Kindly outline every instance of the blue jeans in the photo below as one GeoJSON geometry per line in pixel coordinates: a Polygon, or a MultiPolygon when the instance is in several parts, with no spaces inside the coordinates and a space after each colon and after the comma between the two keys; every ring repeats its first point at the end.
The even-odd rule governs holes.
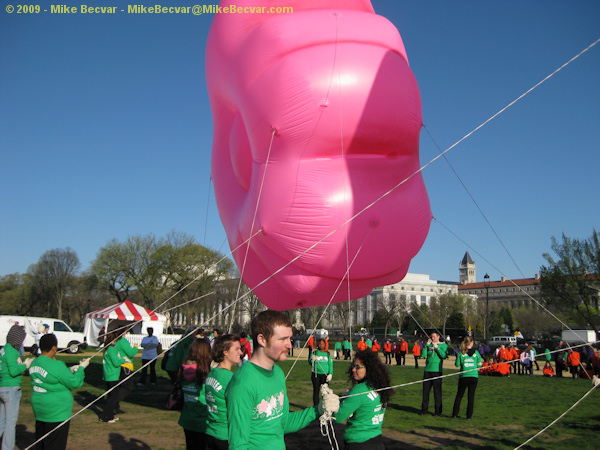
{"type": "Polygon", "coordinates": [[[20,386],[13,386],[9,387],[0,387],[0,435],[2,435],[2,450],[14,450],[16,437],[16,426],[18,419],[19,410],[22,392],[20,386]]]}

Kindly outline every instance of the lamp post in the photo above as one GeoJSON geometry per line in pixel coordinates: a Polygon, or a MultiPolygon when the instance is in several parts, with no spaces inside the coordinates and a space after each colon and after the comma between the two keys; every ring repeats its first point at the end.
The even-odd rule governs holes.
{"type": "Polygon", "coordinates": [[[485,337],[486,341],[489,341],[489,294],[490,278],[488,274],[486,273],[484,277],[484,286],[486,290],[486,306],[485,327],[485,337]]]}

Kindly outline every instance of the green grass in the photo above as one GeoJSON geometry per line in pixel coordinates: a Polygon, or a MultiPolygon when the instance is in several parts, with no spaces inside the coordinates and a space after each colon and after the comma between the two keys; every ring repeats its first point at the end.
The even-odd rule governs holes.
{"type": "MultiPolygon", "coordinates": [[[[406,448],[411,449],[442,448],[514,449],[553,421],[589,391],[592,382],[566,377],[561,379],[513,375],[509,378],[481,377],[477,388],[473,420],[465,421],[466,397],[462,400],[460,419],[452,419],[450,415],[457,387],[458,377],[450,377],[443,380],[443,417],[419,416],[423,385],[418,384],[397,388],[387,409],[384,424],[386,449],[406,448]]],[[[159,384],[153,389],[136,388],[122,406],[127,412],[116,425],[99,424],[97,416],[104,406],[104,399],[72,420],[70,429],[69,448],[122,449],[136,448],[169,449],[185,448],[183,433],[177,424],[178,412],[164,410],[163,405],[169,386],[167,374],[158,368],[159,384]]],[[[535,449],[597,449],[600,445],[596,440],[600,426],[600,391],[595,391],[559,422],[524,448],[535,449]]],[[[287,380],[288,394],[292,411],[312,405],[312,385],[310,381],[310,367],[305,360],[299,360],[287,380]]],[[[85,385],[74,391],[76,411],[106,391],[102,379],[102,362],[99,356],[94,358],[87,370],[85,385]]],[[[29,377],[24,377],[23,392],[17,439],[18,448],[23,448],[33,442],[34,420],[30,403],[31,388],[29,377]]],[[[309,440],[311,449],[329,449],[327,438],[321,436],[318,425],[311,425],[310,429],[286,436],[287,447],[306,449],[309,440]]],[[[422,380],[423,368],[390,366],[393,386],[422,380]]],[[[337,394],[343,394],[349,386],[346,372],[350,362],[335,361],[332,388],[337,394]]],[[[341,446],[344,425],[336,425],[337,439],[341,446]]],[[[80,360],[83,355],[59,357],[68,363],[80,360]]],[[[294,361],[287,361],[280,364],[286,375],[294,361]]],[[[135,361],[136,370],[141,364],[138,356],[135,361]]],[[[429,409],[433,411],[433,397],[429,409]]],[[[445,374],[455,373],[446,369],[445,374]]]]}

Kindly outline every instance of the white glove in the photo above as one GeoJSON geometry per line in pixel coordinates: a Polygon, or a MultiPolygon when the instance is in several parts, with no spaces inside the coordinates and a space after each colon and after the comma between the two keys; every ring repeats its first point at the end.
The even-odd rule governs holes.
{"type": "Polygon", "coordinates": [[[438,343],[433,343],[433,348],[436,349],[438,348],[438,343]]]}
{"type": "Polygon", "coordinates": [[[593,386],[598,386],[600,383],[600,378],[598,376],[594,375],[592,379],[592,382],[593,386]]]}
{"type": "Polygon", "coordinates": [[[334,394],[332,390],[324,385],[321,385],[321,392],[323,396],[321,403],[319,405],[319,412],[321,415],[325,414],[329,416],[333,415],[339,411],[340,404],[339,395],[334,394]]]}
{"type": "Polygon", "coordinates": [[[124,357],[125,362],[127,363],[131,363],[131,361],[128,357],[124,357]]]}
{"type": "Polygon", "coordinates": [[[332,379],[332,374],[328,374],[326,378],[326,383],[329,383],[332,379]]]}
{"type": "Polygon", "coordinates": [[[28,358],[24,361],[24,365],[25,364],[27,369],[29,369],[34,359],[35,358],[28,358]]]}
{"type": "Polygon", "coordinates": [[[427,344],[427,345],[431,345],[432,343],[431,339],[428,339],[427,344]]]}
{"type": "Polygon", "coordinates": [[[80,361],[80,366],[84,368],[84,369],[88,367],[90,360],[90,358],[85,358],[80,361]]]}
{"type": "Polygon", "coordinates": [[[70,369],[72,373],[76,373],[78,370],[80,366],[79,364],[75,365],[74,365],[70,367],[70,369]]]}

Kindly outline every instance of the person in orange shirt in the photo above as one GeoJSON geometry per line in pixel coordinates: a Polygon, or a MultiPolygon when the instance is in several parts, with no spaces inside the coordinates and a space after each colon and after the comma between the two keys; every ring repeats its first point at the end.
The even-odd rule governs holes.
{"type": "Polygon", "coordinates": [[[400,357],[402,362],[402,366],[406,365],[405,364],[406,355],[408,352],[408,344],[404,338],[402,338],[400,346],[400,357]]]}
{"type": "Polygon", "coordinates": [[[489,364],[489,358],[486,356],[484,356],[484,360],[480,369],[479,372],[480,375],[486,376],[490,375],[490,370],[491,368],[489,364]]]}
{"type": "Polygon", "coordinates": [[[571,349],[568,353],[567,362],[568,364],[573,378],[577,378],[579,369],[580,361],[580,355],[578,351],[575,351],[571,349]]]}
{"type": "Polygon", "coordinates": [[[519,355],[517,351],[510,343],[507,349],[508,357],[508,361],[510,361],[511,371],[514,375],[517,373],[517,369],[519,365],[519,355]]]}
{"type": "Polygon", "coordinates": [[[388,338],[384,344],[384,348],[385,364],[387,365],[391,365],[392,361],[391,355],[392,351],[392,345],[389,339],[388,338]]]}
{"type": "Polygon", "coordinates": [[[308,360],[310,360],[310,356],[313,350],[314,346],[314,335],[311,335],[308,340],[307,342],[307,346],[309,349],[308,356],[308,360]]]}
{"type": "Polygon", "coordinates": [[[497,373],[498,372],[500,376],[510,376],[510,364],[507,363],[503,358],[499,358],[497,369],[497,373]]]}
{"type": "Polygon", "coordinates": [[[325,350],[328,351],[329,351],[329,337],[328,335],[325,339],[325,350]]]}
{"type": "Polygon", "coordinates": [[[359,351],[362,351],[366,349],[367,347],[367,345],[364,336],[361,336],[360,341],[357,343],[357,347],[359,351]]]}
{"type": "Polygon", "coordinates": [[[509,361],[511,358],[511,354],[510,350],[505,347],[503,343],[500,347],[499,354],[498,352],[498,357],[503,359],[505,361],[509,361]]]}
{"type": "Polygon", "coordinates": [[[543,376],[546,377],[554,377],[555,375],[554,371],[550,362],[548,361],[547,361],[543,369],[543,376]]]}
{"type": "Polygon", "coordinates": [[[419,368],[418,364],[418,360],[421,354],[421,346],[419,345],[420,341],[420,339],[417,339],[412,349],[413,357],[414,355],[415,365],[415,369],[417,369],[419,368]]]}
{"type": "Polygon", "coordinates": [[[373,352],[376,352],[380,350],[381,349],[381,345],[378,342],[377,338],[373,338],[372,348],[371,348],[373,352]]]}

